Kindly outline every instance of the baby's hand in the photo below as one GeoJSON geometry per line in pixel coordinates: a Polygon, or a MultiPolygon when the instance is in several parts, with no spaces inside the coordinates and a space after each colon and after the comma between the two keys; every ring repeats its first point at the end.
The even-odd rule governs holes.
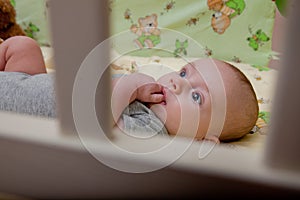
{"type": "Polygon", "coordinates": [[[136,95],[136,99],[143,102],[150,103],[159,103],[163,101],[162,86],[157,83],[153,82],[154,83],[150,83],[140,86],[137,90],[136,95]]]}
{"type": "Polygon", "coordinates": [[[163,87],[157,83],[153,78],[147,75],[140,73],[134,73],[132,74],[113,79],[112,84],[113,87],[111,100],[112,110],[113,117],[115,122],[117,122],[125,108],[131,103],[135,100],[138,100],[147,104],[152,104],[159,103],[164,101],[164,96],[162,92],[163,87]]]}
{"type": "Polygon", "coordinates": [[[135,78],[136,78],[136,84],[137,89],[135,93],[135,99],[141,101],[141,102],[152,103],[158,103],[162,102],[164,97],[162,93],[162,86],[155,81],[154,78],[151,77],[147,75],[138,73],[135,78]]]}

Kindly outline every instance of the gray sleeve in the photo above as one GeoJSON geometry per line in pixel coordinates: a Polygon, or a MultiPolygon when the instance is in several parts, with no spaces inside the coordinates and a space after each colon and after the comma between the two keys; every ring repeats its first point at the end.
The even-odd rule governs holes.
{"type": "Polygon", "coordinates": [[[34,115],[46,117],[56,117],[56,101],[54,87],[54,74],[47,74],[29,75],[24,73],[16,72],[0,72],[0,110],[17,112],[18,113],[34,115]]]}
{"type": "Polygon", "coordinates": [[[157,135],[167,136],[169,134],[164,126],[164,125],[156,115],[148,108],[143,104],[137,101],[136,101],[131,104],[124,110],[122,114],[122,118],[124,123],[124,131],[129,135],[136,136],[134,137],[146,138],[151,137],[157,135]]]}

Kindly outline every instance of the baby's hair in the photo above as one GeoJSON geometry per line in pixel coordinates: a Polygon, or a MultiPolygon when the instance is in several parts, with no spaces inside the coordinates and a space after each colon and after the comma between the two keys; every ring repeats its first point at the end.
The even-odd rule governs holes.
{"type": "MultiPolygon", "coordinates": [[[[234,73],[234,76],[231,78],[236,78],[241,83],[237,87],[242,87],[240,90],[244,96],[243,98],[238,97],[226,97],[229,98],[236,98],[243,105],[238,108],[236,106],[241,104],[235,104],[236,109],[232,111],[233,108],[227,108],[229,109],[226,114],[226,118],[223,129],[222,133],[220,136],[220,141],[230,141],[238,139],[244,136],[252,130],[256,123],[258,116],[259,109],[258,104],[257,97],[253,87],[251,83],[244,73],[229,63],[226,63],[234,73]]],[[[235,89],[237,88],[233,88],[233,90],[235,89]]]]}

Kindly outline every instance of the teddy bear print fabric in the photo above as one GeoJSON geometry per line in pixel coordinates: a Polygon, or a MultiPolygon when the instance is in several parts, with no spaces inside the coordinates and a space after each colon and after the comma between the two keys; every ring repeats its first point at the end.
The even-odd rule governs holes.
{"type": "Polygon", "coordinates": [[[111,36],[120,35],[113,40],[113,48],[121,54],[126,53],[136,56],[151,56],[156,55],[160,56],[185,57],[211,57],[232,62],[252,64],[255,67],[265,67],[269,62],[269,60],[276,57],[277,53],[272,51],[272,46],[271,42],[276,8],[275,2],[271,0],[166,0],[129,0],[125,1],[119,0],[109,0],[110,24],[111,28],[110,32],[111,36]]]}

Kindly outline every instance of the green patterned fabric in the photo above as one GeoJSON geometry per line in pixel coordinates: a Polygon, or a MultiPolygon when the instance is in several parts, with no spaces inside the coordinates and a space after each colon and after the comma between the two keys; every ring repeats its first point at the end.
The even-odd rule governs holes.
{"type": "Polygon", "coordinates": [[[276,5],[274,1],[270,0],[226,0],[228,1],[209,0],[114,0],[109,1],[111,34],[114,38],[112,41],[113,48],[119,53],[137,56],[162,56],[211,57],[227,61],[231,61],[245,63],[260,67],[266,67],[271,58],[276,58],[276,52],[273,52],[271,48],[272,35],[274,22],[276,5]],[[155,44],[150,41],[138,41],[142,34],[146,34],[160,38],[155,44]],[[211,2],[223,4],[219,7],[208,4],[211,2]],[[152,33],[149,28],[156,29],[156,32],[152,33]]]}
{"type": "Polygon", "coordinates": [[[38,41],[38,43],[42,46],[49,46],[50,44],[50,36],[48,24],[47,11],[47,0],[11,0],[11,1],[15,7],[17,15],[17,21],[24,30],[28,36],[38,41]]]}

